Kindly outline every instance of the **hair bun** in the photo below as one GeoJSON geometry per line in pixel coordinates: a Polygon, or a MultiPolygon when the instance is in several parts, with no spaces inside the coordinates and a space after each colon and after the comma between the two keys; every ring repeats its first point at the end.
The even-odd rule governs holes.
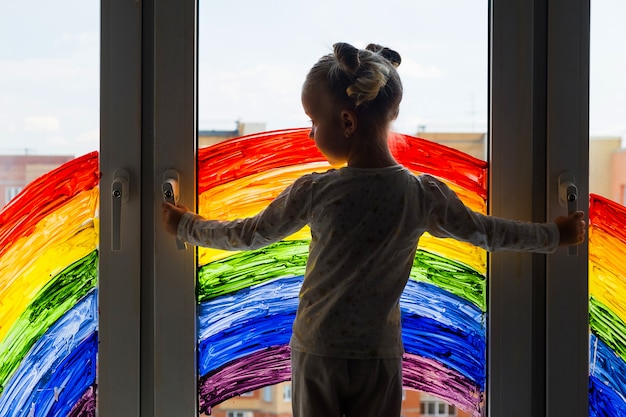
{"type": "Polygon", "coordinates": [[[334,53],[338,60],[349,72],[354,74],[358,69],[360,65],[359,53],[359,49],[347,43],[340,42],[333,45],[334,53]]]}
{"type": "Polygon", "coordinates": [[[401,62],[401,57],[399,53],[389,48],[376,44],[370,43],[365,49],[376,53],[380,55],[391,63],[394,67],[398,67],[401,62]]]}

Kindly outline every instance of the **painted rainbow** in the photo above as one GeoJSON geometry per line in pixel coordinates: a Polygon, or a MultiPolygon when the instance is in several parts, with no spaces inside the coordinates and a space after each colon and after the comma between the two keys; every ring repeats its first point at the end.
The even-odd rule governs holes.
{"type": "Polygon", "coordinates": [[[97,327],[98,197],[98,156],[95,152],[71,161],[32,182],[0,212],[0,415],[13,417],[48,416],[76,416],[95,415],[96,391],[97,327]]]}
{"type": "MultiPolygon", "coordinates": [[[[201,248],[198,253],[197,297],[198,301],[199,403],[201,412],[209,413],[211,407],[233,396],[264,386],[289,380],[290,372],[288,343],[306,261],[310,234],[307,228],[276,244],[260,250],[235,253],[201,248]]],[[[403,335],[406,353],[404,359],[404,386],[434,394],[477,416],[482,413],[486,374],[486,326],[485,322],[486,300],[486,253],[481,249],[449,239],[443,240],[426,235],[421,239],[409,282],[401,300],[403,335]]],[[[329,165],[308,137],[308,129],[295,129],[252,135],[227,141],[198,151],[199,212],[210,219],[230,219],[253,215],[265,207],[284,188],[302,174],[330,169],[329,165]]],[[[448,184],[474,210],[486,212],[487,163],[449,148],[409,136],[394,134],[390,138],[391,147],[398,161],[414,172],[434,174],[448,184]]]]}
{"type": "MultiPolygon", "coordinates": [[[[96,416],[97,367],[98,155],[94,152],[69,162],[32,182],[0,212],[0,416],[96,416]]],[[[308,230],[304,230],[264,250],[238,253],[199,249],[197,278],[199,409],[205,412],[220,402],[247,391],[289,379],[288,343],[307,254],[308,230]]],[[[404,371],[404,386],[437,395],[478,417],[484,411],[486,331],[485,252],[470,246],[426,236],[420,242],[409,284],[401,301],[406,352],[404,371]]],[[[589,213],[589,296],[590,342],[589,415],[593,417],[626,416],[626,207],[592,194],[589,213]]],[[[303,173],[329,168],[302,128],[248,136],[198,150],[199,211],[206,216],[225,219],[255,214],[281,190],[303,173]]],[[[410,136],[396,135],[391,139],[397,159],[414,172],[428,172],[447,182],[469,206],[484,213],[486,205],[486,164],[456,151],[410,136]]]]}

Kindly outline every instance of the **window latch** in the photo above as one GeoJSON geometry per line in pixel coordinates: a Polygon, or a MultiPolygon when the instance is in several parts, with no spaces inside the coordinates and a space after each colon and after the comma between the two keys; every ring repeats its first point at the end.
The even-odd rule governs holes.
{"type": "MultiPolygon", "coordinates": [[[[575,176],[569,172],[564,172],[558,176],[558,182],[559,204],[567,209],[568,216],[578,210],[578,190],[575,184],[575,176]]],[[[568,256],[574,256],[578,255],[578,249],[576,245],[568,246],[568,256]]]]}
{"type": "MultiPolygon", "coordinates": [[[[172,169],[169,169],[164,172],[163,176],[162,189],[162,196],[164,201],[174,205],[178,204],[179,196],[179,175],[177,171],[172,169]]],[[[185,250],[187,247],[186,243],[177,238],[176,239],[177,250],[185,250]]]]}

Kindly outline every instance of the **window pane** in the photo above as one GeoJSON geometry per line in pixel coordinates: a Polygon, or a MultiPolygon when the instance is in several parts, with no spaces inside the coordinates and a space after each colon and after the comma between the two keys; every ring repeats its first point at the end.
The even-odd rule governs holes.
{"type": "Polygon", "coordinates": [[[626,29],[623,24],[626,13],[626,4],[616,0],[593,0],[591,4],[590,119],[590,182],[591,201],[589,213],[589,268],[590,374],[589,415],[626,415],[626,382],[623,377],[626,373],[626,288],[626,178],[626,123],[624,117],[626,113],[626,81],[623,75],[626,68],[626,57],[611,46],[626,43],[626,29]]]}
{"type": "Polygon", "coordinates": [[[64,0],[53,2],[36,0],[32,2],[3,2],[0,11],[0,67],[0,243],[0,415],[95,415],[97,332],[97,265],[98,155],[99,127],[99,1],[64,0]]]}
{"type": "MultiPolygon", "coordinates": [[[[384,8],[390,16],[381,20],[376,2],[321,2],[312,8],[288,1],[273,2],[270,10],[264,2],[248,1],[217,5],[205,0],[199,2],[199,124],[198,177],[200,213],[209,218],[232,218],[254,215],[296,177],[311,170],[329,169],[307,137],[309,122],[300,104],[300,88],[307,72],[320,56],[330,53],[333,42],[346,41],[363,48],[370,41],[394,48],[403,56],[399,70],[404,86],[404,98],[394,130],[411,136],[402,139],[411,145],[397,155],[414,172],[429,172],[447,181],[472,208],[486,212],[487,51],[488,2],[406,2],[394,0],[384,8]],[[415,135],[462,149],[466,154],[415,138],[415,135]],[[431,158],[419,157],[417,149],[425,149],[431,158]],[[254,133],[260,133],[243,139],[231,139],[254,133]]],[[[289,379],[287,346],[305,264],[310,234],[305,230],[276,245],[257,252],[236,253],[199,249],[198,266],[200,412],[205,411],[249,386],[259,387],[289,379]],[[253,307],[260,300],[272,308],[263,312],[253,307]],[[236,387],[231,391],[210,390],[210,386],[236,387]],[[240,378],[237,384],[226,378],[240,378]]],[[[405,321],[405,387],[436,394],[461,408],[477,414],[483,412],[485,380],[486,254],[480,249],[423,236],[410,281],[401,303],[405,321]],[[431,341],[441,336],[454,355],[441,355],[431,341]],[[416,330],[426,321],[433,324],[427,331],[416,330]],[[449,325],[462,332],[447,332],[449,325]]]]}

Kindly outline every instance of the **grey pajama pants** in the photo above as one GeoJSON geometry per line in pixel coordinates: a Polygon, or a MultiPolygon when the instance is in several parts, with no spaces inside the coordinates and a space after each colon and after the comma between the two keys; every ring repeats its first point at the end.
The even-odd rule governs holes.
{"type": "Polygon", "coordinates": [[[399,417],[401,412],[402,396],[402,358],[370,359],[347,359],[326,357],[308,354],[292,350],[291,355],[292,377],[292,395],[293,417],[399,417]]]}

